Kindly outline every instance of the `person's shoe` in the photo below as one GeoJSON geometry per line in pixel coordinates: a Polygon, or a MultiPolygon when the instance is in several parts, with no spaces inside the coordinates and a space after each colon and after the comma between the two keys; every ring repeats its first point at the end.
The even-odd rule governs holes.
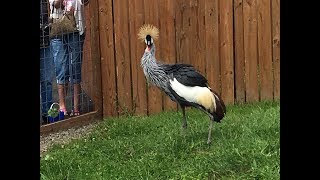
{"type": "Polygon", "coordinates": [[[80,114],[80,112],[78,111],[74,111],[74,110],[70,113],[70,117],[75,116],[79,116],[80,114]]]}

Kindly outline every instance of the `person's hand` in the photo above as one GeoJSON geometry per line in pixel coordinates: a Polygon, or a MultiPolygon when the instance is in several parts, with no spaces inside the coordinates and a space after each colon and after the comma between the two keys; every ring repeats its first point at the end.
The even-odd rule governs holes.
{"type": "Polygon", "coordinates": [[[64,0],[54,0],[54,6],[57,10],[59,8],[63,9],[64,8],[63,1],[64,0]]]}
{"type": "Polygon", "coordinates": [[[81,0],[84,5],[87,5],[89,2],[89,0],[81,0]]]}

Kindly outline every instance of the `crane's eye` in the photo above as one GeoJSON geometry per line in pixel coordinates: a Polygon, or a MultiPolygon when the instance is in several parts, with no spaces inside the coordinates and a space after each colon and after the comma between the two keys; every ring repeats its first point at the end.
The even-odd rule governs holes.
{"type": "Polygon", "coordinates": [[[151,36],[149,35],[147,35],[145,39],[145,42],[148,46],[153,44],[153,40],[151,36]]]}

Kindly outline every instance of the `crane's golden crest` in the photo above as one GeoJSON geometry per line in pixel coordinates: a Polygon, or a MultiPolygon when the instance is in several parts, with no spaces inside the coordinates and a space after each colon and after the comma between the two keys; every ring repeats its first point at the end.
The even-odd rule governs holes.
{"type": "Polygon", "coordinates": [[[144,41],[147,35],[149,35],[155,40],[157,40],[159,36],[159,32],[158,28],[157,28],[154,26],[150,24],[145,24],[141,27],[140,27],[138,35],[138,39],[141,39],[139,40],[144,41]]]}

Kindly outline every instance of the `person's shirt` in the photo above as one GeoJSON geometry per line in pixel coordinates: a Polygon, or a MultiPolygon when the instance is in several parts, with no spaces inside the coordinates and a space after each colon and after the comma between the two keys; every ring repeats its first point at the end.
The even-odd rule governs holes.
{"type": "Polygon", "coordinates": [[[48,26],[49,22],[48,5],[48,4],[47,0],[40,0],[40,48],[47,47],[49,46],[49,30],[48,26]]]}
{"type": "Polygon", "coordinates": [[[68,11],[74,11],[74,14],[76,22],[77,30],[78,30],[80,35],[82,35],[85,31],[84,12],[84,7],[81,1],[82,0],[64,0],[63,3],[64,9],[60,8],[54,8],[53,4],[54,2],[54,0],[49,0],[50,5],[50,9],[51,13],[50,14],[50,18],[60,18],[62,17],[65,10],[68,11]]]}

